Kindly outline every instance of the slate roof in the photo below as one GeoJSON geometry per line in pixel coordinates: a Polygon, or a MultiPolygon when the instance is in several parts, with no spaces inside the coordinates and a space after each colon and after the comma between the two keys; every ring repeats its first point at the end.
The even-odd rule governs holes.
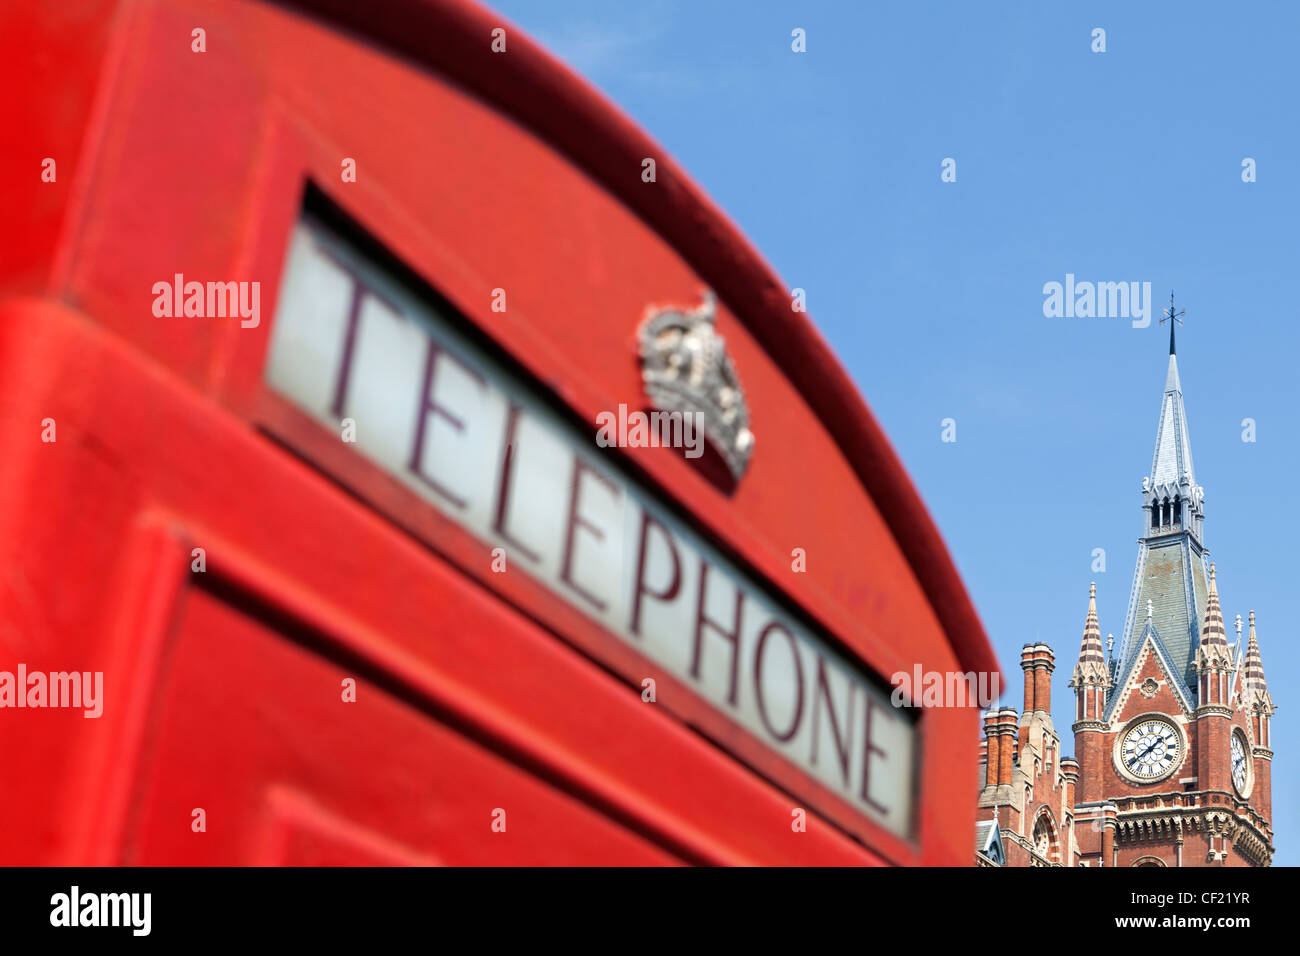
{"type": "Polygon", "coordinates": [[[996,820],[991,819],[977,822],[975,848],[977,854],[982,854],[994,863],[1001,865],[1005,863],[1005,850],[1001,840],[1000,833],[996,820]]]}
{"type": "Polygon", "coordinates": [[[1196,684],[1192,663],[1199,640],[1202,612],[1207,600],[1208,585],[1204,554],[1185,531],[1143,542],[1140,546],[1139,573],[1135,575],[1130,602],[1130,629],[1120,666],[1121,673],[1137,654],[1147,622],[1148,601],[1150,602],[1151,622],[1160,636],[1172,668],[1189,690],[1196,684]]]}

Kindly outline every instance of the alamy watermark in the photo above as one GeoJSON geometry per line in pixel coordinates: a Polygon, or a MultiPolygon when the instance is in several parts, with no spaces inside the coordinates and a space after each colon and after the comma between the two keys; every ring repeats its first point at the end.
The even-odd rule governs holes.
{"type": "Polygon", "coordinates": [[[638,410],[629,411],[627,404],[619,404],[617,411],[603,411],[597,414],[596,423],[599,428],[595,441],[599,447],[665,447],[684,448],[686,458],[699,458],[703,453],[704,431],[704,414],[700,412],[661,411],[645,412],[638,410]]]}
{"type": "Polygon", "coordinates": [[[56,672],[28,671],[25,663],[18,663],[16,672],[0,670],[0,708],[64,708],[83,709],[83,718],[98,719],[103,713],[103,672],[56,672]]]}
{"type": "Polygon", "coordinates": [[[1126,281],[1114,282],[1076,281],[1073,273],[1065,275],[1065,283],[1053,281],[1045,283],[1042,290],[1044,295],[1043,316],[1051,318],[1131,318],[1133,328],[1147,328],[1151,321],[1151,282],[1126,281]]]}
{"type": "Polygon", "coordinates": [[[70,928],[83,927],[121,927],[131,929],[134,936],[148,936],[151,931],[151,892],[98,893],[82,892],[78,885],[72,885],[68,893],[57,893],[51,896],[50,926],[70,928]]]}
{"type": "Polygon", "coordinates": [[[1000,676],[998,672],[946,672],[924,671],[918,662],[912,672],[899,671],[891,676],[891,684],[894,688],[890,699],[894,707],[975,707],[986,710],[1001,697],[1000,676]]]}
{"type": "Polygon", "coordinates": [[[201,282],[185,280],[183,274],[177,272],[171,281],[161,280],[153,284],[152,291],[155,297],[152,309],[154,316],[160,318],[183,317],[240,317],[242,328],[256,328],[260,323],[260,281],[201,282]]]}

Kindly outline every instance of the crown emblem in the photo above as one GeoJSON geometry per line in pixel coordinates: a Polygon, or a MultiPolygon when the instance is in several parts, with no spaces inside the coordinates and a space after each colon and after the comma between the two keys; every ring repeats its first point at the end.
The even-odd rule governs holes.
{"type": "Polygon", "coordinates": [[[749,429],[749,414],[743,390],[727,352],[724,339],[714,330],[716,299],[711,291],[705,290],[700,307],[690,310],[677,307],[652,307],[639,329],[639,345],[643,379],[646,391],[656,409],[667,412],[698,413],[702,418],[704,434],[724,460],[736,480],[746,471],[754,445],[754,435],[749,429]]]}

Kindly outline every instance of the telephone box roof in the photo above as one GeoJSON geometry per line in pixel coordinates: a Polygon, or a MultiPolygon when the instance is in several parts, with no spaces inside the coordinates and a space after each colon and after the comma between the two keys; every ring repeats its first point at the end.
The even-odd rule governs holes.
{"type": "Polygon", "coordinates": [[[460,84],[558,149],[679,251],[773,357],[823,423],[884,518],[910,564],[964,669],[998,672],[996,656],[940,534],[883,431],[850,378],[810,320],[791,309],[790,293],[737,228],[670,157],[610,101],[498,14],[465,0],[374,0],[361,6],[352,0],[276,0],[280,6],[299,11],[460,84]],[[656,160],[657,190],[645,190],[637,172],[648,155],[656,160]],[[489,42],[494,28],[508,28],[508,55],[493,54],[489,42]]]}

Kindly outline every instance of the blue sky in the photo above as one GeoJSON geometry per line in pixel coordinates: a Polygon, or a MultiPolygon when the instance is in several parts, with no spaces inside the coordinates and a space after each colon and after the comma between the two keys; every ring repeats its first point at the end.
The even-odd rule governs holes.
{"type": "Polygon", "coordinates": [[[1296,640],[1299,518],[1288,480],[1296,472],[1297,332],[1292,302],[1300,205],[1300,133],[1294,120],[1300,6],[1288,3],[891,3],[658,0],[619,5],[602,0],[496,0],[493,6],[598,86],[670,152],[743,230],[789,286],[807,289],[809,311],[889,434],[943,533],[1015,687],[1010,702],[1019,707],[1018,648],[1041,639],[1057,649],[1053,715],[1070,751],[1074,700],[1065,685],[1082,633],[1090,580],[1097,580],[1102,633],[1121,633],[1137,548],[1141,481],[1150,466],[1167,360],[1167,331],[1155,322],[1172,289],[1187,313],[1177,349],[1198,481],[1206,490],[1206,540],[1215,561],[1226,620],[1256,609],[1264,668],[1276,703],[1273,796],[1278,864],[1300,864],[1300,725],[1296,640]],[[1081,281],[1151,281],[1154,320],[1143,330],[1120,318],[1044,318],[1042,286],[1069,273],[1081,281]],[[794,27],[807,31],[807,53],[789,50],[794,27]],[[957,182],[940,182],[942,160],[956,160],[957,182]],[[956,420],[957,442],[940,441],[944,418],[956,420]],[[1256,160],[1257,182],[1241,181],[1245,157],[1256,160]],[[1106,549],[1106,572],[1091,570],[1094,548],[1106,549]],[[1106,30],[1106,53],[1091,52],[1096,27],[1106,30]],[[1242,441],[1244,418],[1256,421],[1257,441],[1242,441]]]}

